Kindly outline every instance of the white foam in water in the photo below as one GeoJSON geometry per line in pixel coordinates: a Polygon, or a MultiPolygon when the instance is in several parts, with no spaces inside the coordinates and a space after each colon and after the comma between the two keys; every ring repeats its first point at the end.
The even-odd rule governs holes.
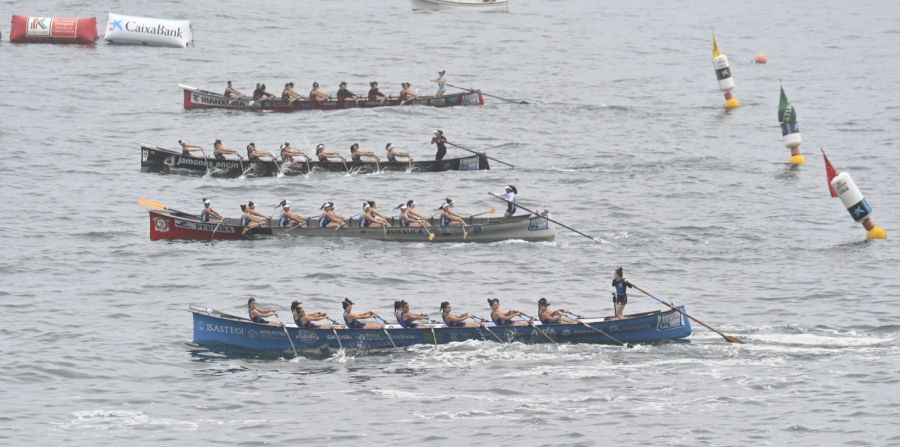
{"type": "Polygon", "coordinates": [[[894,338],[883,338],[867,336],[859,336],[853,333],[848,333],[842,336],[832,336],[803,333],[801,334],[758,334],[753,336],[753,341],[760,341],[772,343],[792,345],[800,345],[813,347],[836,348],[874,346],[888,344],[892,342],[894,338]]]}
{"type": "Polygon", "coordinates": [[[68,424],[64,424],[62,428],[76,429],[120,430],[143,426],[163,426],[176,429],[198,430],[198,423],[160,418],[152,418],[141,411],[125,410],[87,410],[73,413],[74,418],[68,424]]]}

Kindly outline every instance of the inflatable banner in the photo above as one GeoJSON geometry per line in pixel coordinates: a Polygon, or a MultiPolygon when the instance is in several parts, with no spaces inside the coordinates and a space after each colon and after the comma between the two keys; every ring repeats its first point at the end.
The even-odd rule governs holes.
{"type": "Polygon", "coordinates": [[[91,43],[96,41],[98,37],[95,17],[77,18],[45,17],[33,17],[13,15],[11,21],[11,28],[9,38],[11,42],[80,43],[91,43]]]}
{"type": "Polygon", "coordinates": [[[173,47],[183,48],[193,41],[191,22],[187,20],[173,20],[131,16],[109,13],[106,27],[105,40],[112,44],[126,44],[173,47]]]}

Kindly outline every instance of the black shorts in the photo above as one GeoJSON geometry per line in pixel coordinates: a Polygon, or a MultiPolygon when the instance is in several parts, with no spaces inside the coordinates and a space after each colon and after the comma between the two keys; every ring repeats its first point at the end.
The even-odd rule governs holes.
{"type": "Polygon", "coordinates": [[[613,297],[613,303],[616,304],[623,304],[623,305],[627,304],[627,295],[623,295],[621,296],[617,296],[613,297]]]}

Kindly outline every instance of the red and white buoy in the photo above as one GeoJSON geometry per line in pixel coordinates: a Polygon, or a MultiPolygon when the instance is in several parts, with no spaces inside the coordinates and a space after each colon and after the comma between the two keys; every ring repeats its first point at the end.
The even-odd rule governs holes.
{"type": "Polygon", "coordinates": [[[872,209],[863,195],[855,183],[847,172],[839,172],[833,168],[823,150],[823,155],[825,159],[826,169],[832,196],[836,196],[840,198],[843,204],[853,219],[857,222],[862,224],[867,231],[867,239],[886,239],[887,235],[884,228],[875,225],[871,218],[872,209]]]}

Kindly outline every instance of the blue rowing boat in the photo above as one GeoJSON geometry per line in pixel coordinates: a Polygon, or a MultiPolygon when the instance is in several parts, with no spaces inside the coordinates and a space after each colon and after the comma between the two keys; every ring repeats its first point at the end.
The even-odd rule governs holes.
{"type": "Polygon", "coordinates": [[[188,308],[193,315],[193,343],[212,350],[266,356],[294,355],[291,340],[298,351],[308,354],[322,354],[342,348],[353,353],[420,345],[436,345],[473,340],[500,342],[519,342],[528,344],[547,343],[585,343],[596,344],[645,343],[667,341],[688,337],[691,333],[690,321],[682,314],[684,307],[679,305],[678,310],[655,311],[630,315],[621,320],[609,320],[602,318],[581,319],[584,324],[556,324],[546,325],[536,322],[528,326],[496,326],[489,322],[482,327],[466,327],[460,328],[437,325],[433,328],[402,328],[398,325],[389,325],[384,329],[349,329],[341,325],[319,329],[300,329],[290,322],[284,327],[254,322],[249,319],[223,313],[213,309],[192,305],[188,308]]]}

